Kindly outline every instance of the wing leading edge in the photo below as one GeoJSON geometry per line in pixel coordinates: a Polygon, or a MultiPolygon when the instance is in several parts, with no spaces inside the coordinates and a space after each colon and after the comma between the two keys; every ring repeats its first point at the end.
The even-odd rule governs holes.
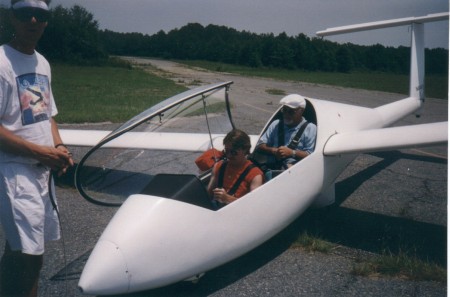
{"type": "Polygon", "coordinates": [[[329,156],[354,153],[362,153],[391,150],[405,148],[446,144],[448,141],[448,122],[434,123],[397,127],[359,131],[332,135],[324,146],[324,155],[329,156]]]}
{"type": "Polygon", "coordinates": [[[449,12],[443,12],[441,13],[429,14],[429,15],[417,17],[411,17],[389,20],[364,23],[338,27],[331,28],[315,33],[319,36],[326,36],[364,31],[398,26],[409,25],[413,23],[423,23],[439,21],[448,20],[449,16],[449,12]]]}
{"type": "MultiPolygon", "coordinates": [[[[210,135],[202,133],[182,133],[128,132],[129,133],[120,139],[114,140],[103,147],[112,148],[149,149],[169,150],[168,149],[183,151],[201,152],[210,148],[210,140],[212,137],[215,147],[221,148],[225,134],[214,134],[210,135]]],[[[100,142],[105,137],[112,131],[92,130],[74,130],[66,129],[60,131],[61,137],[66,145],[83,146],[93,146],[100,142]]],[[[252,147],[255,147],[258,137],[257,135],[250,135],[252,147]]]]}
{"type": "Polygon", "coordinates": [[[104,138],[111,133],[111,131],[99,130],[86,130],[64,129],[59,129],[60,135],[63,141],[67,145],[80,146],[93,147],[98,143],[104,138]]]}

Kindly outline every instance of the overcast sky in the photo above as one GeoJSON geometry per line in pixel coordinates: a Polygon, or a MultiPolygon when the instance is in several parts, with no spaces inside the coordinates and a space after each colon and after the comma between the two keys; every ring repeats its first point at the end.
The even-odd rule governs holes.
{"type": "MultiPolygon", "coordinates": [[[[303,33],[310,37],[315,36],[315,32],[333,27],[396,18],[415,16],[420,16],[432,13],[444,12],[449,10],[449,0],[225,0],[52,0],[51,8],[60,5],[69,8],[76,4],[80,5],[90,12],[99,23],[100,29],[107,29],[118,32],[138,32],[151,35],[161,30],[168,32],[175,28],[180,28],[186,24],[196,22],[205,26],[209,24],[222,25],[240,30],[244,30],[256,33],[272,33],[277,34],[284,32],[291,36],[303,33]]],[[[407,26],[403,27],[342,35],[327,38],[332,41],[357,43],[366,45],[380,43],[387,46],[410,45],[410,35],[407,26]]],[[[431,48],[438,47],[448,48],[449,42],[448,21],[425,24],[426,46],[431,48]]],[[[10,0],[0,0],[1,4],[8,4],[10,0]]]]}

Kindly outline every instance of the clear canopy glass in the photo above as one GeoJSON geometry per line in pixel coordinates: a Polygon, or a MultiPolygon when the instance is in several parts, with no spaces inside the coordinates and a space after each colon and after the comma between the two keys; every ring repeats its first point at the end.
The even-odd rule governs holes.
{"type": "Polygon", "coordinates": [[[87,199],[95,203],[105,205],[121,205],[129,195],[141,193],[158,174],[169,174],[198,176],[200,172],[195,163],[195,159],[209,148],[215,147],[221,150],[223,136],[234,128],[230,112],[230,104],[228,98],[228,90],[232,82],[225,82],[196,88],[167,99],[152,107],[133,118],[112,132],[88,152],[79,163],[76,173],[76,185],[81,194],[87,199]]]}

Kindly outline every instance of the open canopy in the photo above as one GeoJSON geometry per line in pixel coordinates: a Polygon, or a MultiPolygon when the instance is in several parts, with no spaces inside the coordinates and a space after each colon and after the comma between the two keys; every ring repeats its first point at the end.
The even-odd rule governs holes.
{"type": "Polygon", "coordinates": [[[136,116],[112,132],[89,151],[82,159],[79,164],[75,175],[77,188],[84,197],[94,203],[105,205],[121,205],[128,196],[142,192],[157,174],[170,174],[199,175],[199,170],[195,164],[195,159],[204,151],[212,147],[222,150],[222,141],[225,134],[234,128],[231,116],[228,95],[229,87],[233,82],[226,82],[201,87],[187,91],[167,99],[136,116]]]}

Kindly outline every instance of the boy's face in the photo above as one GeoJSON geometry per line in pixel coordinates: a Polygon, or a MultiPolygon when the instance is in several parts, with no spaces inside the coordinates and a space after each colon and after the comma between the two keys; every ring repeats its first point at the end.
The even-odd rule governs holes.
{"type": "Polygon", "coordinates": [[[48,23],[47,22],[49,16],[49,12],[41,9],[35,8],[20,8],[22,9],[13,10],[11,19],[13,27],[15,28],[15,37],[20,40],[35,43],[37,43],[41,37],[48,23]]]}

